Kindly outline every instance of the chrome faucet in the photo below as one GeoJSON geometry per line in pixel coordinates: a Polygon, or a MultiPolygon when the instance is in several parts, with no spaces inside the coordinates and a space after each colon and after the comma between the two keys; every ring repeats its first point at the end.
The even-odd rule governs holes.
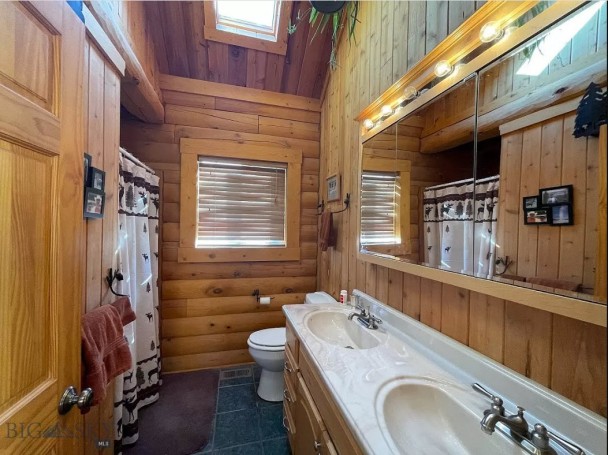
{"type": "Polygon", "coordinates": [[[360,302],[359,298],[356,296],[355,304],[355,308],[360,311],[359,313],[355,312],[350,313],[347,320],[351,320],[356,317],[357,322],[364,327],[371,330],[375,330],[378,328],[378,324],[382,324],[382,320],[371,314],[368,308],[364,307],[360,302]]]}
{"type": "Polygon", "coordinates": [[[494,395],[478,383],[474,383],[472,386],[473,389],[489,398],[492,402],[491,408],[484,411],[484,416],[480,422],[482,431],[489,435],[493,434],[496,428],[496,424],[500,422],[508,428],[513,436],[520,439],[529,437],[528,424],[524,417],[524,409],[519,406],[517,414],[506,416],[503,404],[503,400],[499,397],[494,395]]]}
{"type": "Polygon", "coordinates": [[[478,383],[473,383],[472,388],[490,399],[492,403],[489,409],[484,411],[484,416],[481,421],[481,430],[490,435],[494,433],[497,423],[501,423],[509,430],[509,434],[500,430],[529,452],[538,455],[556,455],[557,453],[550,445],[550,440],[552,440],[563,448],[572,455],[585,455],[584,451],[579,447],[573,443],[564,439],[549,431],[540,423],[535,424],[532,432],[529,431],[528,423],[524,417],[524,408],[517,406],[518,412],[516,414],[505,416],[505,411],[503,405],[503,400],[499,397],[494,395],[478,383]]]}

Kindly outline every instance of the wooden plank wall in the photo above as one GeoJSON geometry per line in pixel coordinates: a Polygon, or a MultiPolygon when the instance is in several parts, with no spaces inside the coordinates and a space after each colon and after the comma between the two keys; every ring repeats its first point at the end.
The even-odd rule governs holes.
{"type": "MultiPolygon", "coordinates": [[[[83,299],[83,312],[89,311],[103,304],[111,303],[115,298],[110,292],[104,278],[109,268],[116,268],[115,252],[117,248],[118,234],[117,218],[118,214],[118,202],[116,190],[118,186],[118,157],[120,118],[120,77],[95,45],[87,39],[85,46],[85,81],[84,92],[86,119],[88,125],[87,145],[86,152],[92,156],[92,166],[105,171],[105,206],[103,218],[83,221],[83,228],[86,232],[86,269],[85,292],[83,299]]],[[[97,440],[114,441],[113,420],[114,400],[112,388],[104,400],[85,415],[85,453],[112,453],[112,447],[103,449],[97,447],[97,440]]]]}
{"type": "Polygon", "coordinates": [[[582,283],[585,294],[594,294],[598,233],[597,229],[599,193],[597,184],[599,180],[598,167],[598,138],[574,138],[572,134],[576,112],[571,112],[515,131],[502,137],[501,181],[499,211],[499,229],[497,235],[497,257],[509,256],[513,262],[508,272],[520,276],[562,280],[574,283],[582,283]],[[540,189],[562,185],[573,185],[573,205],[574,225],[562,227],[523,225],[524,216],[521,197],[537,195],[540,189]]]}
{"type": "MultiPolygon", "coordinates": [[[[332,73],[323,103],[321,126],[321,143],[320,192],[325,193],[325,178],[334,173],[342,174],[343,193],[349,192],[354,196],[351,210],[333,219],[339,234],[337,247],[318,254],[318,277],[319,287],[337,297],[340,289],[361,289],[409,315],[606,417],[606,329],[519,305],[511,302],[388,269],[357,260],[357,220],[359,185],[358,181],[359,125],[353,118],[361,111],[475,10],[480,5],[470,1],[430,2],[383,2],[362,2],[357,37],[358,46],[341,43],[338,70],[332,73]]],[[[338,204],[331,203],[329,208],[338,209],[338,204]]]]}
{"type": "MultiPolygon", "coordinates": [[[[306,292],[316,291],[317,211],[319,180],[319,131],[320,111],[295,109],[260,103],[173,91],[163,91],[166,101],[165,124],[153,125],[123,119],[121,131],[121,144],[156,170],[162,177],[161,209],[162,235],[161,302],[163,371],[182,371],[248,362],[252,361],[246,342],[250,333],[259,329],[283,326],[285,321],[280,307],[285,304],[302,303],[306,292]],[[301,185],[301,219],[300,234],[301,260],[280,262],[201,263],[177,263],[177,252],[179,237],[180,169],[179,142],[181,138],[196,138],[213,139],[228,147],[235,143],[265,144],[301,150],[303,155],[301,185]],[[256,287],[263,294],[275,297],[270,305],[258,305],[251,295],[256,287]]],[[[283,95],[271,94],[275,101],[283,95]]]]}

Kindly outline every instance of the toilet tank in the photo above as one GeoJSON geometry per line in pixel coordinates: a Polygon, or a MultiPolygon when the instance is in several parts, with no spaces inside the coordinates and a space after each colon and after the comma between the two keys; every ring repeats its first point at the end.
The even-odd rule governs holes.
{"type": "Polygon", "coordinates": [[[303,303],[310,304],[319,304],[338,303],[332,296],[325,292],[321,291],[320,292],[310,293],[306,294],[305,302],[303,303]]]}

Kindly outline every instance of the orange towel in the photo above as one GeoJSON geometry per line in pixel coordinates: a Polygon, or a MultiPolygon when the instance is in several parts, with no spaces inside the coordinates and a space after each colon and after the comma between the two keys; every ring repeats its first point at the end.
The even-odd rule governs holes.
{"type": "Polygon", "coordinates": [[[81,320],[83,370],[83,387],[91,387],[94,393],[92,405],[98,404],[105,398],[107,385],[117,376],[131,368],[131,354],[126,340],[123,334],[123,325],[119,311],[114,305],[104,305],[84,314],[81,320]]]}
{"type": "Polygon", "coordinates": [[[118,310],[121,320],[123,326],[125,326],[136,319],[136,315],[132,309],[129,298],[125,296],[120,298],[111,304],[113,306],[118,310]]]}
{"type": "Polygon", "coordinates": [[[336,238],[335,234],[333,230],[333,215],[330,211],[326,211],[321,215],[321,219],[320,236],[319,243],[322,251],[327,251],[328,247],[336,245],[336,238]]]}

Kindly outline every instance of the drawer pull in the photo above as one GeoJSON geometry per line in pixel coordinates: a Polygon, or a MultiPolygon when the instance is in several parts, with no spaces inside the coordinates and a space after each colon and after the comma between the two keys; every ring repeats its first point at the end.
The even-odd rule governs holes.
{"type": "Polygon", "coordinates": [[[293,373],[294,371],[294,370],[290,368],[289,364],[286,360],[284,363],[284,367],[285,371],[287,371],[289,373],[293,373]]]}
{"type": "Polygon", "coordinates": [[[290,429],[287,417],[288,416],[284,416],[283,419],[282,424],[285,429],[290,433],[291,433],[291,429],[290,429]]]}
{"type": "Polygon", "coordinates": [[[289,394],[288,389],[285,388],[283,392],[283,396],[285,400],[287,400],[290,404],[293,401],[289,394]]]}

